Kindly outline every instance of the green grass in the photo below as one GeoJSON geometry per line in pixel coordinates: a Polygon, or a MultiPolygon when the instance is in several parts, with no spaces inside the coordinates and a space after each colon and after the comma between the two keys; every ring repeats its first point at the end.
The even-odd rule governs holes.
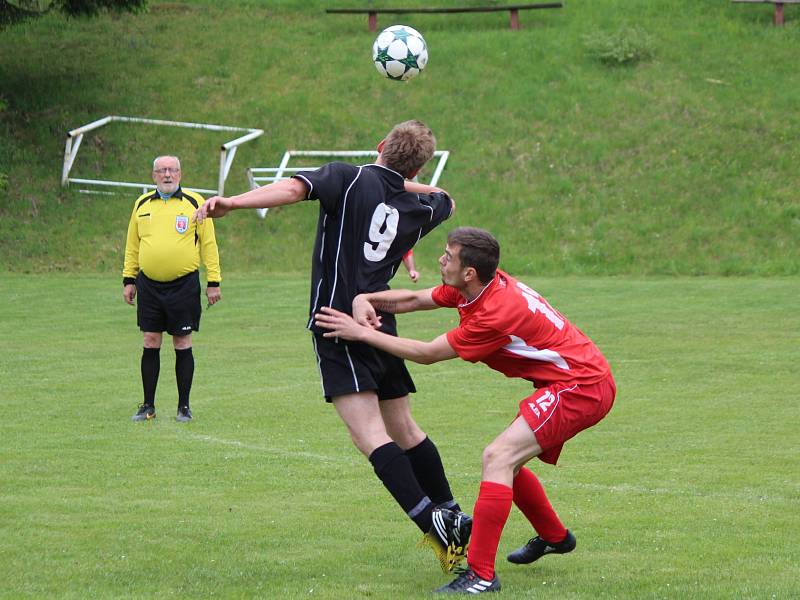
{"type": "MultiPolygon", "coordinates": [[[[558,468],[534,464],[564,520],[578,535],[579,551],[520,569],[501,557],[531,535],[519,514],[513,512],[501,542],[498,571],[508,598],[788,598],[796,596],[800,533],[797,435],[800,205],[797,198],[800,74],[796,66],[800,12],[787,6],[785,28],[771,26],[772,7],[691,0],[570,0],[563,10],[522,12],[522,31],[509,31],[507,14],[403,17],[426,36],[432,58],[425,73],[407,85],[381,80],[368,60],[372,40],[364,16],[324,15],[328,2],[309,0],[151,2],[147,13],[70,21],[54,14],[0,32],[0,334],[5,344],[0,376],[5,412],[0,434],[0,597],[423,598],[444,580],[428,554],[414,547],[418,536],[358,454],[331,407],[323,403],[305,324],[310,249],[317,208],[312,204],[273,210],[263,222],[248,210],[217,221],[224,277],[222,303],[205,313],[195,347],[194,423],[181,427],[172,419],[176,402],[171,344],[164,344],[157,422],[135,425],[129,419],[140,399],[140,334],[119,286],[125,230],[135,194],[89,196],[58,187],[66,131],[109,114],[261,127],[267,134],[238,152],[226,191],[245,191],[245,167],[275,165],[286,148],[371,149],[394,121],[421,117],[452,156],[440,182],[459,202],[456,217],[416,248],[425,284],[436,284],[433,262],[451,225],[479,225],[494,231],[503,246],[503,265],[542,293],[597,341],[612,364],[619,387],[618,402],[608,419],[569,443],[558,468]],[[647,33],[653,56],[629,66],[609,67],[592,55],[584,40],[605,38],[632,25],[647,33]]],[[[466,507],[476,500],[482,448],[508,423],[530,386],[475,365],[454,362],[411,368],[418,386],[414,414],[440,446],[455,493],[466,507]]],[[[155,154],[178,153],[187,186],[214,187],[221,135],[115,124],[86,136],[73,175],[143,180],[155,154]]],[[[430,338],[456,323],[454,312],[402,316],[401,332],[430,338]]],[[[403,0],[403,6],[429,6],[430,0],[403,0]]],[[[364,0],[342,0],[336,6],[362,6],[364,0]]]]}
{"type": "MultiPolygon", "coordinates": [[[[800,150],[800,73],[795,67],[800,16],[789,6],[785,28],[771,26],[772,7],[691,0],[572,0],[561,10],[522,11],[520,32],[508,30],[508,14],[404,15],[403,20],[422,31],[430,47],[430,65],[417,81],[401,84],[381,79],[369,61],[372,40],[364,15],[325,15],[326,1],[224,2],[197,1],[151,3],[147,13],[77,21],[52,15],[0,32],[0,181],[6,195],[0,207],[0,270],[16,272],[71,271],[119,271],[125,226],[135,193],[106,197],[61,190],[59,180],[66,131],[109,114],[116,114],[261,127],[267,134],[239,151],[227,189],[230,194],[246,190],[245,167],[276,165],[286,148],[372,149],[391,124],[413,116],[428,121],[452,156],[440,182],[460,201],[454,224],[483,225],[504,243],[506,267],[543,274],[716,275],[798,275],[800,212],[795,186],[800,150]],[[653,57],[631,66],[608,67],[585,46],[587,36],[607,36],[627,26],[637,26],[652,39],[653,57]]],[[[214,188],[221,136],[119,124],[87,135],[73,174],[139,180],[147,177],[154,154],[169,152],[183,156],[185,184],[214,188]]],[[[316,216],[311,209],[276,211],[262,223],[250,212],[220,224],[224,269],[299,272],[307,268],[308,233],[316,216]]],[[[420,259],[430,261],[441,245],[439,239],[420,246],[420,259]]],[[[429,6],[429,0],[404,0],[404,5],[429,6]]],[[[362,0],[342,1],[336,5],[361,6],[362,0]]]]}
{"type": "MultiPolygon", "coordinates": [[[[307,277],[235,274],[227,281],[222,302],[206,313],[194,343],[197,368],[192,398],[195,420],[186,427],[173,422],[176,399],[170,344],[164,344],[155,423],[130,422],[141,392],[138,370],[141,342],[132,308],[124,304],[117,275],[4,275],[0,287],[0,334],[6,343],[0,376],[5,412],[0,427],[0,598],[220,597],[227,598],[423,598],[444,580],[428,553],[416,548],[417,532],[391,500],[353,446],[332,408],[322,401],[305,322],[307,277]]],[[[514,598],[790,598],[796,594],[800,531],[797,438],[798,284],[795,279],[720,278],[523,278],[597,341],[611,362],[620,391],[610,417],[568,443],[558,468],[533,463],[560,514],[578,536],[578,550],[569,556],[548,558],[528,568],[513,567],[501,558],[531,535],[522,517],[514,510],[501,541],[498,568],[506,596],[514,598]]],[[[479,481],[481,449],[508,423],[530,386],[476,365],[453,361],[430,366],[410,365],[420,391],[415,398],[415,415],[440,447],[455,493],[465,506],[473,506],[479,481]]],[[[454,324],[455,312],[444,310],[400,317],[401,332],[428,339],[454,324]]],[[[424,285],[436,283],[427,268],[424,285]]]]}

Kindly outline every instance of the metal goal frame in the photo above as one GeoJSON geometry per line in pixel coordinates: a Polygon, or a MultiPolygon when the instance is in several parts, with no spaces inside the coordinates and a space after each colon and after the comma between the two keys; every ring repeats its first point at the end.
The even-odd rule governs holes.
{"type": "MultiPolygon", "coordinates": [[[[186,188],[200,193],[223,195],[224,186],[237,150],[239,146],[262,135],[264,131],[260,129],[156,119],[110,115],[72,130],[67,133],[61,179],[61,187],[67,187],[72,183],[94,186],[132,188],[141,189],[143,193],[156,187],[153,183],[142,183],[70,177],[70,172],[74,163],[84,135],[88,132],[114,122],[137,123],[150,125],[167,126],[225,132],[242,132],[246,134],[221,145],[220,152],[218,183],[218,189],[186,188]]],[[[81,192],[91,192],[82,188],[81,192]]],[[[113,193],[96,191],[93,193],[113,193]]]]}

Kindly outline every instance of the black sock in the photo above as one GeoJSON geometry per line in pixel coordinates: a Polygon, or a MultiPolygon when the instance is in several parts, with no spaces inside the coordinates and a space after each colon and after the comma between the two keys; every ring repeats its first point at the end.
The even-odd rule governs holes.
{"type": "Polygon", "coordinates": [[[421,443],[405,452],[409,460],[417,480],[424,491],[436,505],[460,512],[460,506],[454,500],[437,447],[427,436],[421,443]]]}
{"type": "Polygon", "coordinates": [[[393,441],[377,448],[370,454],[369,459],[374,468],[376,474],[401,507],[423,532],[427,532],[431,528],[432,522],[431,514],[434,506],[419,484],[409,461],[404,451],[393,441]]]}
{"type": "Polygon", "coordinates": [[[194,370],[194,362],[192,348],[190,347],[185,349],[175,349],[176,360],[175,365],[175,372],[179,398],[178,403],[178,407],[189,406],[189,397],[192,385],[194,370]]]}
{"type": "Polygon", "coordinates": [[[143,386],[144,400],[145,405],[154,406],[155,395],[160,369],[160,348],[148,348],[144,347],[141,361],[141,374],[143,386]]]}

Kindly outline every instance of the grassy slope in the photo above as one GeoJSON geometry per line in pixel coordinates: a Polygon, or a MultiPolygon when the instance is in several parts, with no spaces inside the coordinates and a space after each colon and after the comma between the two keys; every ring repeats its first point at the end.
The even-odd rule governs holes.
{"type": "MultiPolygon", "coordinates": [[[[156,423],[134,424],[128,421],[140,396],[138,361],[141,338],[133,325],[133,312],[107,277],[55,274],[47,278],[5,275],[0,332],[7,346],[0,370],[5,412],[0,424],[0,598],[201,598],[427,598],[429,589],[445,582],[427,551],[415,550],[418,534],[392,502],[353,447],[332,408],[322,401],[308,337],[303,330],[307,284],[304,277],[231,277],[223,301],[206,315],[195,343],[197,370],[192,402],[196,419],[188,427],[174,423],[173,351],[163,348],[156,423]],[[80,314],[91,305],[93,318],[81,327],[62,315],[80,314]]],[[[514,510],[500,545],[498,569],[507,598],[795,598],[800,530],[795,399],[798,395],[796,282],[778,279],[711,279],[536,278],[526,280],[596,339],[614,367],[620,395],[608,419],[568,443],[558,468],[533,463],[561,515],[578,536],[578,551],[524,568],[508,565],[502,556],[531,535],[524,519],[514,510]]],[[[440,447],[457,497],[470,508],[477,494],[481,448],[507,424],[530,385],[459,360],[428,366],[410,365],[418,386],[414,413],[440,447]]],[[[402,317],[401,329],[411,336],[429,337],[452,325],[454,312],[441,310],[402,317]]]]}
{"type": "MultiPolygon", "coordinates": [[[[495,231],[504,246],[504,265],[513,271],[552,274],[798,274],[800,213],[796,192],[800,131],[800,74],[795,67],[799,18],[788,8],[786,28],[771,27],[771,8],[689,0],[643,3],[630,0],[571,0],[563,10],[521,12],[522,31],[507,30],[507,13],[456,16],[414,15],[402,19],[425,33],[432,57],[427,71],[418,80],[402,85],[380,79],[368,61],[373,35],[366,30],[365,16],[324,15],[325,2],[287,1],[274,3],[153,2],[148,13],[70,22],[54,15],[0,33],[0,100],[7,106],[0,114],[0,172],[7,175],[5,198],[0,206],[0,269],[12,271],[118,271],[125,227],[133,195],[87,196],[58,188],[65,131],[110,113],[261,127],[267,135],[238,152],[227,190],[245,190],[244,168],[277,164],[284,148],[372,148],[391,123],[415,116],[429,123],[452,156],[441,182],[460,202],[455,224],[478,224],[495,231]],[[655,59],[631,68],[608,68],[588,56],[582,41],[586,34],[615,30],[625,23],[642,25],[655,39],[655,59]]],[[[155,153],[174,152],[183,156],[186,184],[213,188],[221,136],[118,125],[87,136],[73,174],[142,180],[155,153]]],[[[308,206],[277,211],[261,222],[251,213],[233,215],[218,224],[226,270],[305,271],[315,208],[308,206]]],[[[441,247],[441,232],[421,243],[420,263],[429,264],[441,247]]]]}

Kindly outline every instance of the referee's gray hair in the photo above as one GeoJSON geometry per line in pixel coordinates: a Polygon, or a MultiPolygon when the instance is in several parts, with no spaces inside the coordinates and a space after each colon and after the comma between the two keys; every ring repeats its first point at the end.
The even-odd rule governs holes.
{"type": "Polygon", "coordinates": [[[175,159],[175,160],[178,164],[178,166],[179,170],[181,166],[180,161],[180,160],[177,156],[171,155],[162,155],[156,157],[153,162],[153,170],[157,169],[156,168],[156,164],[160,159],[165,158],[170,158],[175,159]]]}

